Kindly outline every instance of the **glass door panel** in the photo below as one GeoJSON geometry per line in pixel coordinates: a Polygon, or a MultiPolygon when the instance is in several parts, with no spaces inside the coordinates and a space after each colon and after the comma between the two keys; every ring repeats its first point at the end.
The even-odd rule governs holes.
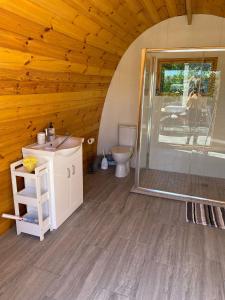
{"type": "Polygon", "coordinates": [[[175,198],[180,196],[191,197],[220,200],[225,198],[222,187],[225,183],[225,165],[224,161],[225,155],[225,96],[225,88],[221,84],[225,78],[225,52],[221,51],[216,52],[208,51],[186,51],[158,52],[146,52],[141,112],[140,133],[140,143],[138,169],[138,186],[152,192],[153,194],[166,195],[175,198]]]}
{"type": "MultiPolygon", "coordinates": [[[[195,110],[193,113],[194,116],[192,124],[193,128],[192,133],[193,144],[192,157],[190,169],[191,179],[191,195],[193,196],[215,201],[225,201],[225,195],[224,191],[225,183],[225,160],[224,162],[225,154],[225,119],[224,115],[225,111],[225,91],[221,83],[225,78],[224,69],[225,53],[220,51],[221,52],[213,52],[213,57],[216,59],[216,68],[207,73],[205,70],[203,64],[200,86],[199,88],[200,92],[198,97],[199,105],[196,105],[195,110]],[[205,96],[201,96],[201,90],[204,94],[205,89],[208,89],[205,96]]],[[[203,56],[208,57],[212,53],[204,52],[203,56]]]]}

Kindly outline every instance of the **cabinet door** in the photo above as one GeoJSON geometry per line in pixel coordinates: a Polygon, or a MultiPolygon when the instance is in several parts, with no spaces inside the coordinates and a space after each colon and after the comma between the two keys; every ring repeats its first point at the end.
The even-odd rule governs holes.
{"type": "Polygon", "coordinates": [[[83,202],[83,174],[82,155],[82,146],[76,154],[72,162],[71,169],[71,173],[72,173],[71,177],[71,181],[70,194],[71,207],[73,211],[77,209],[83,202]]]}
{"type": "Polygon", "coordinates": [[[70,193],[71,167],[70,161],[65,160],[65,158],[61,157],[57,157],[54,167],[54,174],[55,195],[56,217],[56,223],[57,227],[61,225],[69,216],[71,214],[70,193]]]}

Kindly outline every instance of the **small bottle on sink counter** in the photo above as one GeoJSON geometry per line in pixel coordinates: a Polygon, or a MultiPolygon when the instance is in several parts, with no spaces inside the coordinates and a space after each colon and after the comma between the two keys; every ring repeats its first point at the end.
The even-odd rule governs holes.
{"type": "Polygon", "coordinates": [[[55,137],[55,127],[54,129],[53,125],[51,121],[49,124],[49,127],[45,129],[47,141],[54,141],[55,137]]]}

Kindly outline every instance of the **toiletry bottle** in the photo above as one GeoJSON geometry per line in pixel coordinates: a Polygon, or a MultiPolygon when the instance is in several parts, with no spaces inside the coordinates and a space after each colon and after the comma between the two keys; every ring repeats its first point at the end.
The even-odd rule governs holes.
{"type": "Polygon", "coordinates": [[[50,122],[48,130],[49,140],[49,141],[53,141],[55,138],[55,128],[53,126],[52,122],[50,122]]]}

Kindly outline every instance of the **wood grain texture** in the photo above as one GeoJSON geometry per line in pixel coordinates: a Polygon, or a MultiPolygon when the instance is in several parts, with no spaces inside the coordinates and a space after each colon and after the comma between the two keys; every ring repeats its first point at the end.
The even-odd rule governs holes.
{"type": "MultiPolygon", "coordinates": [[[[9,164],[21,157],[21,147],[34,142],[37,132],[43,130],[51,120],[54,124],[57,132],[61,134],[68,132],[76,136],[93,137],[97,139],[100,119],[106,93],[117,64],[130,43],[149,27],[169,17],[187,14],[184,0],[93,0],[2,0],[0,4],[0,183],[0,212],[13,212],[10,182],[8,172],[9,164]]],[[[200,1],[192,0],[192,13],[203,13],[224,16],[225,8],[224,1],[204,0],[200,1]]],[[[84,144],[84,166],[86,167],[96,152],[96,145],[84,144]]],[[[0,235],[12,224],[0,218],[0,235]]]]}
{"type": "Polygon", "coordinates": [[[212,299],[221,300],[225,299],[224,281],[225,277],[225,246],[224,231],[203,226],[186,223],[185,218],[185,203],[129,193],[133,182],[133,171],[128,178],[119,179],[114,176],[114,170],[108,170],[85,176],[84,185],[85,189],[83,206],[77,211],[56,231],[48,233],[44,241],[40,243],[37,238],[23,234],[17,238],[14,227],[0,238],[0,269],[0,300],[14,299],[73,300],[145,300],[172,299],[195,300],[212,299]]]}

